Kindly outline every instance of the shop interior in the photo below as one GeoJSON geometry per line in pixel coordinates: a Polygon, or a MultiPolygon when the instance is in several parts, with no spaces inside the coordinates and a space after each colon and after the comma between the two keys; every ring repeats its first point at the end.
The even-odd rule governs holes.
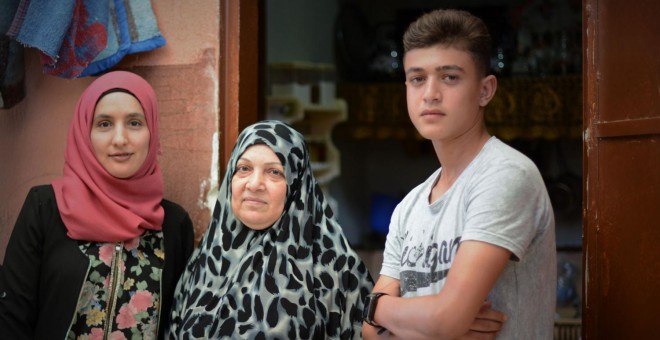
{"type": "Polygon", "coordinates": [[[265,94],[267,117],[288,121],[307,136],[316,176],[328,197],[351,244],[360,250],[376,278],[392,209],[406,193],[430,175],[439,165],[430,143],[418,136],[407,116],[402,69],[401,37],[408,23],[424,12],[440,7],[465,9],[481,17],[489,27],[494,43],[491,67],[498,80],[498,92],[486,111],[487,124],[491,133],[525,154],[536,163],[543,176],[555,210],[558,259],[558,315],[567,318],[579,318],[582,263],[582,23],[581,2],[572,0],[486,0],[404,1],[386,0],[375,3],[364,0],[319,0],[311,2],[300,0],[271,0],[266,2],[265,94]]]}

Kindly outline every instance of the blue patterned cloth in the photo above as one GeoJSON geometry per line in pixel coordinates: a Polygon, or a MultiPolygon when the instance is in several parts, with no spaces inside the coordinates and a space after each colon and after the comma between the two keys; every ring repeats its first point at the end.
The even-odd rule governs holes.
{"type": "Polygon", "coordinates": [[[166,40],[159,31],[153,9],[149,1],[141,0],[113,0],[110,5],[110,17],[108,21],[108,39],[107,46],[82,73],[80,76],[95,75],[99,74],[117,64],[125,55],[153,50],[161,47],[166,44],[166,40]]]}
{"type": "Polygon", "coordinates": [[[152,50],[164,46],[166,41],[159,31],[154,13],[149,0],[21,0],[6,35],[25,46],[39,49],[44,73],[66,78],[73,78],[103,73],[117,64],[128,54],[152,50]]]}

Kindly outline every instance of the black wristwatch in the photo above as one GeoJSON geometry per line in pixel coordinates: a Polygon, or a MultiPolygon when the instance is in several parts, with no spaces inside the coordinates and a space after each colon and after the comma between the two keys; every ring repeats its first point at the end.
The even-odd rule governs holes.
{"type": "Polygon", "coordinates": [[[374,317],[378,300],[382,296],[388,294],[380,292],[372,293],[367,295],[365,302],[365,306],[363,312],[363,318],[364,322],[368,323],[368,324],[378,328],[383,328],[374,321],[374,317]]]}

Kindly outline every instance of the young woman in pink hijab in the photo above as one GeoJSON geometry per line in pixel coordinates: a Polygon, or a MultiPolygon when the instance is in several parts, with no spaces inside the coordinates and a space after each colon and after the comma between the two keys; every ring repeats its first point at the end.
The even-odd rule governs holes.
{"type": "Polygon", "coordinates": [[[30,190],[16,223],[6,251],[3,270],[0,276],[0,333],[5,339],[78,338],[101,339],[162,338],[169,320],[169,312],[176,283],[193,249],[193,229],[190,217],[182,207],[163,198],[163,180],[157,159],[160,147],[156,95],[151,86],[142,78],[130,72],[117,71],[100,76],[84,92],[79,100],[68,134],[63,175],[48,185],[36,186],[30,190]]]}

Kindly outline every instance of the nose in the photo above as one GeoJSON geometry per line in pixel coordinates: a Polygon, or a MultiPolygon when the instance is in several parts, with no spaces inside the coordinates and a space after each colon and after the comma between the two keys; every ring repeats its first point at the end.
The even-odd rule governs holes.
{"type": "Polygon", "coordinates": [[[114,130],[113,136],[112,143],[119,146],[124,145],[127,143],[127,138],[125,129],[121,126],[117,125],[114,130]]]}
{"type": "Polygon", "coordinates": [[[261,172],[259,171],[254,171],[249,176],[246,184],[246,188],[249,190],[255,191],[261,189],[263,186],[263,176],[261,172]]]}
{"type": "Polygon", "coordinates": [[[424,101],[428,103],[435,101],[439,102],[442,98],[440,87],[437,80],[433,77],[429,77],[425,85],[423,96],[424,101]]]}

